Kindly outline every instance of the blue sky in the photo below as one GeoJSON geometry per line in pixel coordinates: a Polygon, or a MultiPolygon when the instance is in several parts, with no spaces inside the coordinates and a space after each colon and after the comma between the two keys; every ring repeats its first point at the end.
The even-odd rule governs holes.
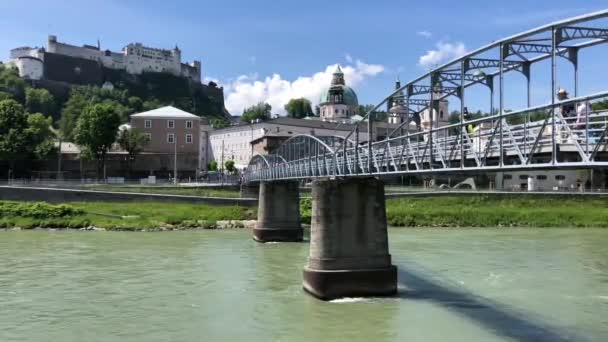
{"type": "MultiPolygon", "coordinates": [[[[412,79],[425,71],[419,59],[432,50],[473,50],[494,40],[556,20],[606,8],[606,0],[566,1],[559,0],[545,1],[513,0],[507,2],[473,1],[316,1],[257,1],[253,0],[223,1],[97,1],[3,0],[0,4],[0,28],[3,38],[0,42],[3,60],[7,60],[9,50],[14,47],[44,45],[48,34],[56,34],[60,41],[77,45],[94,44],[100,38],[103,49],[120,50],[126,43],[137,41],[150,46],[170,48],[179,44],[184,60],[200,59],[203,63],[203,76],[225,85],[228,108],[237,114],[243,106],[267,99],[276,108],[291,96],[306,96],[315,101],[335,64],[339,63],[346,67],[347,80],[351,80],[361,103],[377,103],[387,94],[398,75],[403,82],[412,79]]],[[[581,90],[605,90],[598,74],[604,71],[605,54],[608,50],[585,57],[581,70],[581,90]]],[[[548,82],[534,79],[533,102],[539,104],[547,100],[548,82]]],[[[507,94],[507,106],[513,108],[521,106],[523,92],[512,91],[507,94]]],[[[480,100],[472,104],[482,107],[485,103],[480,100]]]]}

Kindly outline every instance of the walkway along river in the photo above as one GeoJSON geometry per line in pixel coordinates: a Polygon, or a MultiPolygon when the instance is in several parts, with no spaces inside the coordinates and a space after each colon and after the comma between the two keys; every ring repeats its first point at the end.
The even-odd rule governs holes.
{"type": "Polygon", "coordinates": [[[318,301],[301,290],[301,273],[309,248],[307,243],[259,244],[252,242],[249,230],[195,231],[164,233],[94,233],[67,231],[7,231],[0,234],[0,341],[237,341],[413,341],[499,341],[508,340],[529,341],[606,340],[608,331],[608,231],[587,229],[389,229],[391,253],[400,271],[400,295],[395,298],[373,299],[345,299],[332,302],[318,301]]]}

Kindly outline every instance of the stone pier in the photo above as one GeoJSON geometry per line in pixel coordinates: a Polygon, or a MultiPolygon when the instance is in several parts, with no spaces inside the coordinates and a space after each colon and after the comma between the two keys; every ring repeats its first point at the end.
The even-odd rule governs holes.
{"type": "Polygon", "coordinates": [[[263,242],[289,242],[302,241],[303,237],[303,229],[300,222],[299,203],[299,183],[295,181],[276,181],[274,182],[264,182],[260,183],[260,188],[258,204],[258,220],[256,226],[253,231],[253,237],[256,241],[263,242]]]}
{"type": "Polygon", "coordinates": [[[303,288],[314,296],[324,300],[355,296],[385,296],[397,294],[397,268],[391,264],[391,257],[388,250],[388,242],[384,190],[383,183],[375,178],[358,178],[353,179],[323,180],[314,181],[312,187],[313,204],[310,251],[308,262],[303,271],[303,288]]]}

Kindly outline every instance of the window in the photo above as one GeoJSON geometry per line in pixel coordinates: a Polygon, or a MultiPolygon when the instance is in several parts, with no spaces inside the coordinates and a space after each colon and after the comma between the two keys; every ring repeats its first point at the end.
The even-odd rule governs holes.
{"type": "Polygon", "coordinates": [[[193,121],[189,120],[187,121],[186,122],[186,128],[191,129],[193,126],[193,121]]]}
{"type": "Polygon", "coordinates": [[[167,120],[167,128],[173,128],[175,127],[175,123],[174,120],[167,120]]]}
{"type": "Polygon", "coordinates": [[[151,128],[152,124],[152,121],[150,120],[145,120],[145,128],[151,128]]]}
{"type": "Polygon", "coordinates": [[[505,174],[504,177],[504,179],[508,180],[512,179],[512,175],[508,174],[505,174]]]}
{"type": "Polygon", "coordinates": [[[520,174],[519,179],[524,180],[528,179],[528,175],[521,175],[520,174]]]}
{"type": "Polygon", "coordinates": [[[561,175],[556,175],[555,178],[557,180],[565,180],[565,176],[561,175]]]}
{"type": "Polygon", "coordinates": [[[193,138],[192,134],[186,134],[186,143],[191,144],[193,142],[193,138]]]}
{"type": "Polygon", "coordinates": [[[173,133],[169,133],[168,135],[167,133],[167,143],[172,144],[175,142],[175,135],[173,133]]]}
{"type": "Polygon", "coordinates": [[[547,176],[545,175],[537,175],[536,178],[538,180],[546,180],[547,178],[547,176]]]}
{"type": "Polygon", "coordinates": [[[151,141],[152,140],[152,136],[151,133],[146,133],[143,135],[145,135],[148,141],[151,141]]]}

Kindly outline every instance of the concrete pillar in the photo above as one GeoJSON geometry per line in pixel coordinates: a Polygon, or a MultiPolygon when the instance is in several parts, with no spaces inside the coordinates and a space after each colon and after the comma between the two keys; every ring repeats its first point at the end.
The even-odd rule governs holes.
{"type": "Polygon", "coordinates": [[[308,262],[303,271],[303,288],[314,296],[324,300],[353,296],[383,296],[392,295],[397,292],[397,268],[391,264],[391,257],[388,250],[388,243],[384,189],[383,183],[375,178],[361,178],[357,179],[321,180],[313,181],[312,194],[313,201],[310,252],[308,262]]]}
{"type": "Polygon", "coordinates": [[[250,183],[248,184],[241,184],[240,189],[240,197],[243,198],[253,198],[258,199],[260,186],[259,183],[250,183]]]}
{"type": "Polygon", "coordinates": [[[277,242],[302,241],[303,237],[303,229],[300,222],[299,203],[299,183],[295,181],[276,181],[272,182],[261,182],[260,187],[258,206],[258,220],[256,226],[253,231],[253,237],[256,241],[263,242],[277,242]]]}

